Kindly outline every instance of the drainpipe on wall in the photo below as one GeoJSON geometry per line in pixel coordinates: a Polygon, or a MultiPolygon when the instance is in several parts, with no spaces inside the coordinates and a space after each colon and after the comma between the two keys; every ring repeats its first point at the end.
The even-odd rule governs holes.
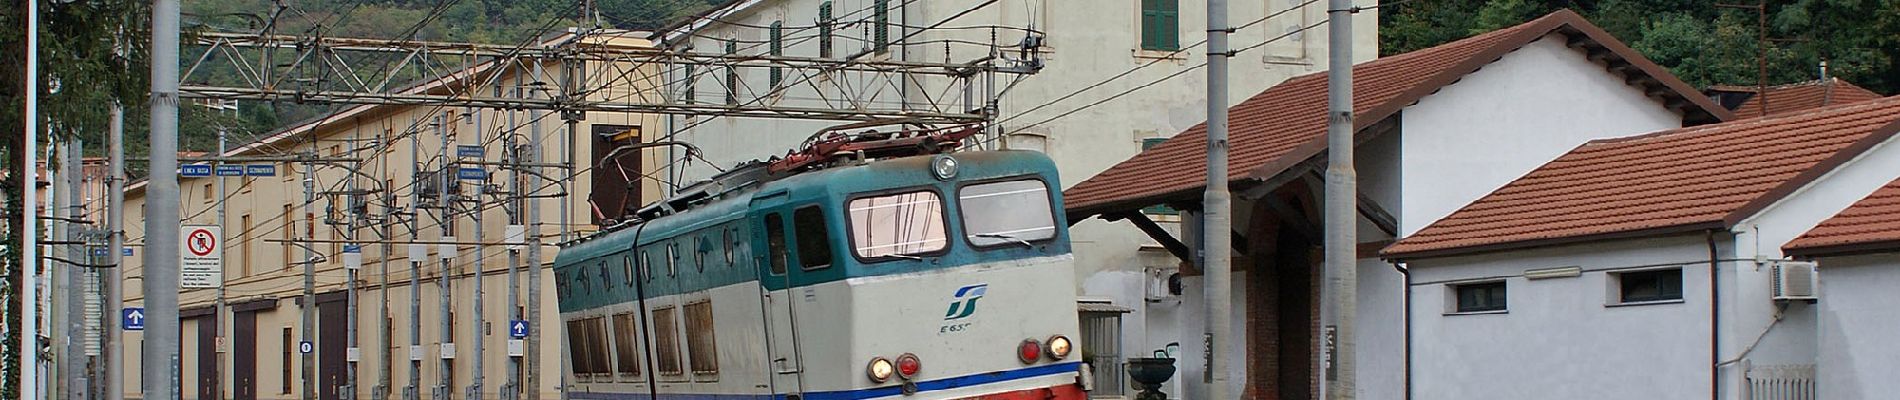
{"type": "Polygon", "coordinates": [[[1704,234],[1708,248],[1709,262],[1710,296],[1710,321],[1711,325],[1709,334],[1710,342],[1709,360],[1711,375],[1710,380],[1711,400],[1721,400],[1721,384],[1720,373],[1721,367],[1719,346],[1720,318],[1719,295],[1720,291],[1718,269],[1720,259],[1715,239],[1715,230],[1711,229],[1704,234]]]}
{"type": "Polygon", "coordinates": [[[1402,391],[1404,400],[1409,400],[1413,399],[1412,380],[1412,366],[1413,362],[1412,347],[1412,311],[1410,307],[1412,300],[1412,288],[1409,273],[1409,268],[1396,261],[1391,262],[1394,269],[1402,275],[1401,287],[1403,291],[1401,306],[1403,310],[1402,335],[1402,352],[1403,356],[1402,369],[1402,391]]]}

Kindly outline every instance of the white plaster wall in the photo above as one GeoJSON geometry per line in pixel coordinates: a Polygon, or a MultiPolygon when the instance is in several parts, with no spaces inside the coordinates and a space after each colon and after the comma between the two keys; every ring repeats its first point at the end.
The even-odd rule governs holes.
{"type": "Polygon", "coordinates": [[[1586,59],[1585,53],[1565,47],[1563,37],[1554,35],[1521,48],[1408,107],[1403,114],[1403,174],[1404,212],[1400,222],[1401,237],[1412,233],[1589,140],[1630,135],[1681,126],[1681,118],[1604,68],[1586,59]]]}
{"type": "Polygon", "coordinates": [[[1893,334],[1900,331],[1900,314],[1893,311],[1900,308],[1900,296],[1894,296],[1894,288],[1900,287],[1900,254],[1885,253],[1852,257],[1834,257],[1818,259],[1820,268],[1821,300],[1817,303],[1819,346],[1817,371],[1818,395],[1823,399],[1860,399],[1877,398],[1900,393],[1900,381],[1893,378],[1900,375],[1900,347],[1893,345],[1893,334]]]}
{"type": "Polygon", "coordinates": [[[1521,399],[1708,398],[1710,377],[1708,247],[1702,234],[1591,243],[1410,262],[1414,394],[1416,399],[1521,399]],[[1612,307],[1609,271],[1640,266],[1681,266],[1684,279],[1682,303],[1612,307]],[[1499,314],[1447,315],[1449,283],[1503,279],[1507,286],[1507,312],[1499,314]],[[1533,280],[1521,277],[1526,269],[1578,266],[1584,271],[1579,277],[1533,280]]]}

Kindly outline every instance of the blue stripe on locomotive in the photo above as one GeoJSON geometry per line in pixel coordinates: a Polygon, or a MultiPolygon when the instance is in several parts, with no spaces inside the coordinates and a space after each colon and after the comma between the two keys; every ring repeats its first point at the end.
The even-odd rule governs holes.
{"type": "MultiPolygon", "coordinates": [[[[787,207],[821,206],[827,216],[834,264],[828,269],[795,273],[790,286],[799,287],[857,277],[901,274],[985,262],[1065,254],[1070,252],[1066,218],[1061,211],[1060,185],[1053,162],[1040,152],[1006,150],[953,153],[959,162],[958,179],[937,181],[929,172],[930,156],[907,157],[805,173],[768,182],[755,189],[747,189],[683,212],[615,231],[561,248],[554,263],[562,313],[633,301],[638,296],[624,258],[640,255],[631,244],[637,238],[641,250],[650,252],[652,277],[640,289],[647,299],[758,280],[760,271],[752,255],[765,249],[765,237],[753,228],[753,200],[782,196],[787,207]],[[943,195],[948,221],[961,221],[956,191],[961,184],[1032,175],[1047,182],[1058,236],[1033,248],[1018,246],[991,247],[978,252],[960,239],[947,252],[917,260],[896,259],[867,264],[852,256],[844,210],[845,199],[857,194],[929,187],[943,195]],[[723,230],[732,230],[742,245],[733,248],[733,263],[726,262],[723,230]],[[676,275],[666,274],[666,245],[679,245],[676,275]],[[705,253],[703,271],[699,266],[700,253],[693,238],[702,236],[718,244],[705,253]]],[[[949,238],[964,238],[962,223],[947,224],[949,238]]],[[[774,278],[763,283],[770,290],[784,289],[788,284],[774,278]]]]}

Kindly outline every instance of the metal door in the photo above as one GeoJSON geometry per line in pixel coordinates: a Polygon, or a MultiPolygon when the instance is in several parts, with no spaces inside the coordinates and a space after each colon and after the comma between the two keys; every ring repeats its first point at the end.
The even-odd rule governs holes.
{"type": "Polygon", "coordinates": [[[318,358],[319,384],[319,399],[324,400],[341,400],[348,366],[345,356],[347,348],[347,336],[346,326],[348,315],[346,302],[340,300],[318,303],[319,318],[318,325],[319,331],[316,346],[316,354],[318,358]]]}
{"type": "Polygon", "coordinates": [[[198,399],[221,399],[222,395],[219,390],[220,377],[217,368],[218,354],[216,347],[216,341],[218,321],[216,311],[209,315],[197,318],[197,350],[197,369],[198,399]]]}
{"type": "Polygon", "coordinates": [[[233,362],[234,400],[257,400],[256,387],[257,371],[257,361],[256,312],[235,312],[234,319],[232,345],[233,362]]]}
{"type": "Polygon", "coordinates": [[[802,394],[802,369],[795,321],[797,297],[792,287],[794,268],[791,261],[790,210],[782,207],[784,197],[782,192],[775,195],[767,195],[754,200],[752,223],[754,259],[760,278],[768,340],[767,350],[771,358],[772,384],[775,392],[789,397],[802,394]]]}

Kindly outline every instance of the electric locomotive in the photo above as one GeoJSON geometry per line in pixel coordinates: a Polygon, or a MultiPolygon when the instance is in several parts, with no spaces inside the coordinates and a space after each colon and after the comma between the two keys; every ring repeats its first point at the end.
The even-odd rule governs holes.
{"type": "Polygon", "coordinates": [[[848,133],[862,125],[828,129],[783,158],[750,164],[681,190],[678,195],[640,209],[631,220],[562,247],[554,266],[568,354],[570,396],[577,399],[1083,399],[1087,371],[1071,338],[1077,335],[1073,261],[1055,166],[1043,153],[1025,151],[952,151],[979,130],[975,127],[848,133]]]}

